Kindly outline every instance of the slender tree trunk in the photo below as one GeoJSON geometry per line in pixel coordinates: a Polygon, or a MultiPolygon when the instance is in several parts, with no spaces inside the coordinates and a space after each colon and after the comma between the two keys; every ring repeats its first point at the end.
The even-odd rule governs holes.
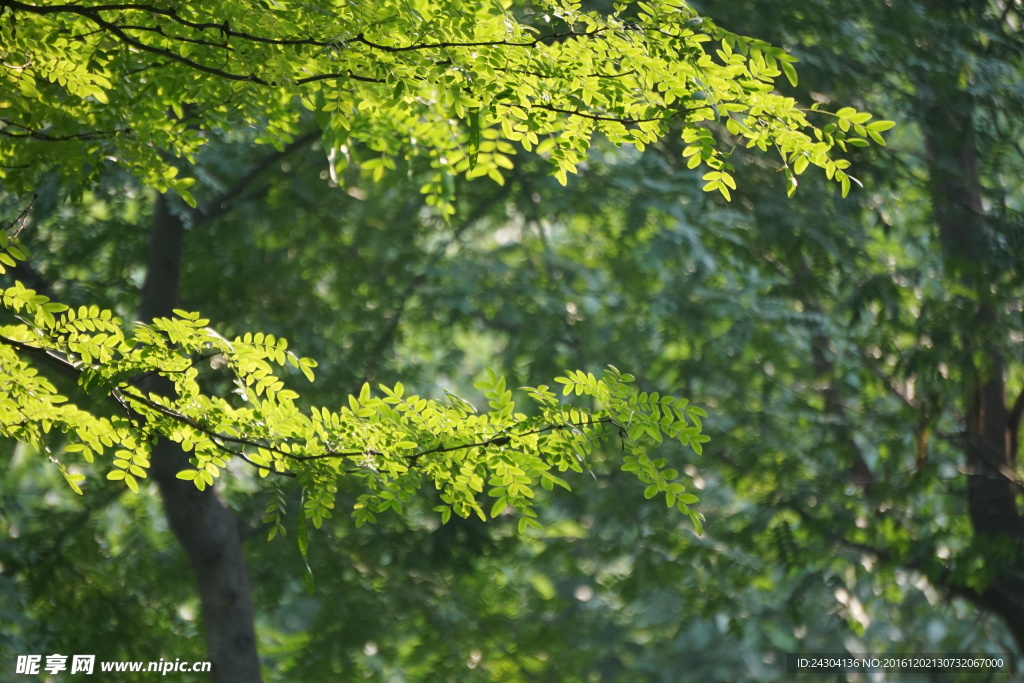
{"type": "Polygon", "coordinates": [[[979,591],[958,585],[954,591],[1003,616],[1020,646],[1024,650],[1024,576],[1020,564],[1024,525],[1017,502],[1015,431],[1008,406],[1005,365],[993,330],[1001,309],[990,285],[997,281],[995,243],[983,207],[978,166],[978,152],[974,134],[974,103],[971,94],[955,87],[958,79],[948,74],[933,74],[925,83],[927,101],[919,118],[925,138],[931,199],[942,249],[951,277],[970,287],[976,294],[974,329],[964,329],[964,343],[973,361],[963,368],[967,383],[964,453],[966,466],[968,511],[975,532],[975,548],[997,550],[986,557],[987,569],[993,573],[988,585],[979,591]]]}
{"type": "Polygon", "coordinates": [[[991,264],[993,243],[982,205],[977,166],[977,153],[973,130],[973,104],[970,94],[961,91],[939,92],[923,117],[933,209],[944,253],[952,275],[972,288],[977,293],[976,330],[964,330],[965,341],[980,359],[970,371],[973,376],[967,403],[966,445],[969,510],[976,534],[1020,538],[1024,530],[1015,499],[1016,485],[1014,480],[1015,460],[1010,441],[1010,422],[1006,394],[1004,361],[986,331],[993,328],[998,312],[989,285],[996,279],[991,264]]]}
{"type": "MultiPolygon", "coordinates": [[[[200,595],[213,681],[217,683],[258,683],[261,679],[254,629],[250,586],[246,571],[237,519],[211,487],[200,492],[192,482],[176,479],[176,473],[188,466],[188,455],[174,442],[162,441],[153,448],[151,473],[160,490],[169,526],[184,550],[194,573],[200,595]]],[[[143,288],[139,319],[147,323],[155,317],[170,316],[178,301],[182,254],[185,231],[181,219],[170,211],[165,196],[157,200],[149,242],[148,269],[143,288]]],[[[155,378],[144,390],[168,392],[167,384],[155,378]]]]}

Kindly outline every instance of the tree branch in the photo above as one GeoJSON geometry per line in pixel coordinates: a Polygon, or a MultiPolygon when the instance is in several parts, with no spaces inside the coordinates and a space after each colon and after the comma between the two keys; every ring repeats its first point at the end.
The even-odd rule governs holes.
{"type": "Polygon", "coordinates": [[[240,178],[217,197],[205,203],[200,207],[193,211],[195,217],[193,225],[198,226],[215,219],[232,209],[238,197],[257,177],[274,164],[285,158],[303,146],[311,142],[319,137],[319,131],[312,130],[296,138],[281,151],[274,151],[257,162],[240,178]]]}
{"type": "Polygon", "coordinates": [[[52,136],[1,117],[0,124],[17,128],[26,132],[22,134],[9,132],[0,127],[0,135],[12,138],[27,138],[49,142],[59,142],[87,140],[105,137],[112,137],[131,132],[132,128],[116,129],[109,131],[95,131],[58,136],[52,136]]]}
{"type": "Polygon", "coordinates": [[[47,365],[68,377],[76,380],[81,376],[82,370],[67,358],[55,352],[34,346],[0,335],[0,343],[4,344],[24,353],[44,361],[47,365]]]}
{"type": "MultiPolygon", "coordinates": [[[[333,451],[308,455],[298,455],[261,439],[245,436],[231,436],[220,432],[204,423],[149,398],[127,383],[123,383],[110,390],[107,396],[119,406],[138,414],[137,410],[130,407],[133,403],[145,407],[207,436],[218,449],[238,457],[254,467],[284,476],[295,477],[295,473],[280,471],[273,467],[258,464],[251,460],[243,450],[231,448],[227,444],[265,450],[297,462],[306,462],[329,459],[355,458],[384,455],[381,451],[367,448],[359,450],[333,451]]],[[[583,427],[590,425],[609,424],[622,429],[611,417],[606,417],[586,422],[566,422],[547,425],[519,433],[510,433],[504,430],[482,441],[450,446],[440,445],[414,453],[400,456],[415,465],[418,460],[425,456],[481,447],[508,445],[513,439],[539,434],[550,431],[583,427]]],[[[77,380],[85,371],[78,365],[57,353],[8,338],[0,334],[0,342],[29,355],[39,358],[77,380]]]]}
{"type": "MultiPolygon", "coordinates": [[[[128,31],[155,33],[168,40],[203,45],[219,49],[229,49],[227,41],[232,38],[256,43],[287,47],[302,46],[333,48],[352,43],[359,43],[372,49],[392,54],[446,49],[492,47],[531,48],[566,39],[584,39],[591,38],[614,29],[602,26],[588,31],[555,32],[522,42],[508,40],[423,43],[404,45],[387,45],[369,40],[362,31],[351,39],[271,38],[234,30],[228,22],[194,22],[180,17],[175,9],[164,9],[149,5],[117,4],[87,6],[72,4],[45,6],[32,5],[15,0],[0,0],[0,7],[40,15],[66,13],[80,16],[107,31],[123,43],[140,50],[164,57],[201,72],[231,81],[247,82],[270,87],[278,85],[253,73],[243,74],[208,65],[167,48],[149,44],[132,35],[128,31]],[[162,27],[118,24],[102,18],[101,12],[143,12],[165,18],[187,28],[198,31],[216,30],[225,38],[222,43],[166,34],[162,27]]],[[[596,121],[629,125],[662,120],[662,118],[623,118],[535,103],[533,108],[596,121]]],[[[346,70],[296,78],[293,83],[300,85],[325,80],[345,79],[371,83],[385,83],[387,79],[359,74],[346,70]]],[[[88,133],[68,136],[63,139],[82,139],[126,131],[114,131],[110,133],[88,133]]],[[[596,74],[604,78],[622,77],[632,72],[620,74],[596,74]]],[[[622,30],[637,31],[640,27],[626,26],[622,30]]],[[[4,133],[16,137],[25,136],[4,133]]]]}
{"type": "MultiPolygon", "coordinates": [[[[161,8],[153,5],[135,4],[82,5],[74,4],[52,5],[43,6],[27,4],[16,0],[0,0],[0,8],[8,8],[42,16],[61,13],[74,14],[99,23],[98,12],[140,12],[165,18],[183,27],[199,31],[215,30],[226,39],[235,38],[246,41],[275,46],[295,46],[336,47],[347,42],[357,42],[377,50],[390,53],[427,50],[484,47],[515,47],[532,48],[542,44],[572,38],[588,38],[610,30],[607,26],[583,32],[555,32],[526,41],[516,42],[507,40],[493,41],[446,41],[435,43],[418,43],[402,46],[389,46],[368,40],[362,32],[350,39],[282,38],[272,38],[232,29],[228,20],[217,22],[195,22],[180,16],[175,8],[161,8]]],[[[179,36],[167,36],[160,27],[124,26],[130,29],[156,32],[170,39],[191,42],[203,42],[179,36]]],[[[224,43],[204,43],[216,47],[223,47],[224,43]]]]}
{"type": "Polygon", "coordinates": [[[25,224],[25,220],[31,211],[38,198],[38,195],[34,193],[27,207],[25,207],[7,226],[2,229],[4,233],[13,229],[16,224],[21,224],[15,232],[7,237],[11,238],[15,238],[19,235],[25,224]]]}

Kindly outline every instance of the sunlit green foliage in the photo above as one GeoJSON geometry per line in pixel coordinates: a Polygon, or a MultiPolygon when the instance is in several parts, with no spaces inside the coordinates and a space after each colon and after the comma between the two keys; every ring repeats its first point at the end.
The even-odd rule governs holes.
{"type": "MultiPolygon", "coordinates": [[[[783,74],[795,85],[794,59],[780,48],[726,31],[681,3],[619,3],[608,16],[582,9],[578,3],[552,3],[518,11],[499,4],[278,5],[255,9],[239,4],[46,6],[7,0],[0,2],[6,96],[0,103],[0,175],[14,192],[31,190],[45,173],[54,171],[77,195],[112,161],[163,192],[172,187],[194,208],[189,179],[163,158],[167,152],[191,162],[211,134],[244,124],[259,131],[256,140],[281,148],[298,134],[303,108],[312,111],[321,127],[332,179],[351,162],[378,183],[399,157],[425,156],[434,170],[421,189],[444,216],[452,214],[452,175],[488,176],[503,184],[515,141],[552,162],[559,182],[576,169],[596,134],[640,149],[681,128],[689,167],[708,165],[704,188],[729,198],[736,185],[722,142],[778,152],[792,191],[798,175],[813,163],[849,192],[848,161],[829,158],[832,149],[864,144],[892,124],[845,106],[834,114],[837,121],[816,129],[794,100],[774,92],[774,80],[783,74]]],[[[316,526],[331,512],[336,476],[350,466],[363,473],[368,491],[355,507],[359,523],[390,507],[400,511],[425,476],[442,492],[442,515],[487,515],[474,496],[490,486],[492,517],[511,505],[531,524],[532,484],[553,482],[547,469],[581,469],[578,461],[605,430],[618,431],[628,468],[646,484],[648,497],[664,492],[668,505],[686,509],[691,496],[643,453],[642,442],[666,434],[701,449],[695,411],[666,397],[624,389],[619,376],[571,375],[567,388],[596,399],[601,408],[593,414],[561,407],[542,386],[530,391],[536,416],[517,413],[502,379],[487,385],[492,411],[478,416],[462,401],[443,403],[404,397],[401,383],[373,399],[367,386],[340,411],[299,411],[296,394],[272,373],[271,364],[289,363],[311,378],[315,361],[297,358],[273,335],[248,335],[229,341],[206,327],[208,321],[190,313],[140,326],[126,339],[113,315],[94,306],[67,309],[18,284],[4,292],[4,306],[23,318],[5,334],[8,422],[3,432],[35,445],[54,424],[76,436],[64,452],[79,452],[86,461],[117,443],[110,479],[121,479],[135,491],[147,468],[150,442],[160,433],[193,452],[196,469],[180,473],[201,488],[210,485],[232,456],[242,457],[263,473],[296,475],[311,489],[304,508],[316,526]],[[34,354],[79,375],[83,389],[109,394],[125,414],[102,418],[71,404],[35,371],[26,354],[34,354]],[[207,360],[232,372],[242,407],[201,391],[196,365],[207,360]],[[157,373],[173,380],[166,396],[141,390],[136,383],[157,373]],[[478,448],[477,460],[453,455],[478,448]]],[[[6,238],[0,258],[7,267],[26,257],[24,248],[6,238]]],[[[82,474],[65,474],[76,489],[82,474]]]]}
{"type": "Polygon", "coordinates": [[[833,115],[805,109],[773,88],[782,74],[795,85],[794,58],[779,47],[729,32],[679,1],[619,2],[611,15],[587,10],[579,2],[555,1],[514,8],[503,2],[276,2],[258,6],[236,1],[177,3],[171,8],[144,4],[47,5],[4,0],[0,4],[0,84],[0,158],[6,159],[0,175],[14,191],[30,190],[43,170],[54,169],[73,187],[88,186],[109,163],[126,168],[162,192],[171,187],[191,203],[193,180],[166,163],[165,152],[192,162],[213,131],[249,126],[259,131],[258,141],[281,147],[298,134],[303,109],[316,113],[332,176],[357,163],[378,180],[402,158],[424,157],[435,170],[421,187],[445,213],[453,212],[451,175],[488,176],[503,183],[517,144],[547,157],[560,183],[584,160],[594,134],[641,149],[681,128],[690,164],[710,167],[704,189],[728,196],[735,187],[728,149],[742,145],[778,155],[791,182],[812,163],[849,191],[848,161],[830,158],[832,149],[864,144],[889,125],[846,106],[833,115]]]}
{"type": "MultiPolygon", "coordinates": [[[[583,471],[595,443],[613,435],[623,451],[623,468],[647,485],[646,498],[664,493],[667,505],[689,514],[699,531],[701,516],[687,507],[698,500],[679,481],[679,471],[662,459],[653,462],[645,450],[665,435],[701,452],[700,409],[669,396],[639,392],[628,385],[634,379],[609,367],[601,378],[579,371],[557,378],[567,395],[592,397],[602,408],[592,411],[561,404],[547,386],[525,389],[534,404],[532,417],[518,411],[504,379],[491,374],[478,386],[489,400],[489,411],[483,414],[454,395],[441,402],[406,394],[402,383],[380,387],[383,397],[374,397],[368,383],[339,410],[297,407],[299,395],[274,374],[274,366],[291,365],[312,381],[315,361],[293,355],[284,339],[257,332],[228,340],[207,326],[209,321],[186,311],[135,326],[134,335],[125,337],[120,319],[96,307],[72,310],[18,284],[2,292],[3,303],[24,322],[0,328],[0,352],[7,381],[0,393],[0,434],[43,449],[45,434],[55,428],[69,435],[62,457],[52,457],[76,492],[85,475],[68,473],[64,459],[72,452],[89,464],[114,448],[107,479],[122,480],[135,493],[148,468],[150,447],[159,438],[169,438],[191,454],[195,468],[181,471],[177,477],[193,481],[200,490],[213,483],[234,456],[258,469],[261,476],[280,475],[298,478],[305,490],[304,514],[318,529],[334,508],[339,476],[359,477],[366,489],[354,506],[355,523],[376,522],[376,514],[393,508],[398,513],[427,482],[440,492],[442,504],[435,508],[446,523],[452,515],[494,517],[510,508],[523,515],[519,528],[539,527],[533,507],[534,487],[570,486],[552,472],[583,471]],[[21,356],[39,356],[76,375],[82,390],[108,396],[123,410],[117,417],[96,416],[72,403],[21,356]],[[231,373],[235,401],[202,392],[198,366],[204,362],[231,373]],[[171,392],[147,392],[142,383],[153,375],[169,379],[171,392]],[[496,500],[486,510],[476,496],[485,493],[496,500]]],[[[271,538],[282,529],[283,507],[274,502],[263,520],[272,524],[271,538]]]]}

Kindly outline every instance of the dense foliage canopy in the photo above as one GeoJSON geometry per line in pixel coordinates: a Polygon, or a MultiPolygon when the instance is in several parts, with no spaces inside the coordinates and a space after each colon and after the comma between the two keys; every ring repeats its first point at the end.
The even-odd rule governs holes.
{"type": "Polygon", "coordinates": [[[861,145],[892,125],[846,107],[811,120],[812,112],[773,90],[783,73],[795,84],[794,58],[778,47],[726,31],[681,2],[618,3],[611,14],[586,10],[577,2],[503,3],[419,2],[239,2],[152,4],[36,4],[5,0],[0,5],[0,35],[4,59],[0,154],[6,161],[2,174],[12,191],[33,190],[42,169],[56,169],[64,183],[85,186],[107,165],[118,164],[162,191],[172,187],[189,201],[192,177],[178,177],[179,169],[163,157],[168,152],[191,163],[212,132],[247,126],[259,131],[256,141],[283,147],[303,129],[303,110],[315,112],[333,177],[352,161],[374,171],[376,181],[401,158],[424,157],[433,169],[423,187],[450,211],[450,175],[489,176],[501,183],[515,144],[548,156],[561,183],[579,166],[595,133],[641,148],[680,128],[693,166],[707,165],[706,186],[728,197],[735,185],[725,149],[741,144],[778,154],[791,182],[811,163],[849,190],[848,162],[829,157],[834,146],[861,145]]]}

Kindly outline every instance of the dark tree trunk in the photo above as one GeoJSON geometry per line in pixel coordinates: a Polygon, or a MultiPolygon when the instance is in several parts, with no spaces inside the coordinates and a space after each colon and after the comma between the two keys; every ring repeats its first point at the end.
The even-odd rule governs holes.
{"type": "Polygon", "coordinates": [[[974,127],[974,102],[970,94],[956,88],[957,77],[939,73],[922,83],[927,101],[919,118],[925,138],[931,200],[943,252],[950,276],[976,292],[974,307],[973,329],[963,329],[964,343],[974,360],[963,368],[969,391],[965,403],[964,447],[968,509],[978,550],[999,549],[985,562],[993,577],[986,587],[979,591],[953,585],[953,591],[1004,617],[1020,648],[1024,648],[1024,578],[1019,561],[1006,561],[1008,555],[1020,559],[1024,528],[1017,500],[1015,431],[1008,404],[1004,362],[993,330],[1001,309],[990,286],[998,280],[994,238],[983,208],[974,127]]]}
{"type": "MultiPolygon", "coordinates": [[[[194,573],[199,591],[213,680],[217,683],[258,683],[261,679],[254,629],[250,586],[245,567],[238,521],[212,487],[200,492],[192,482],[176,479],[176,473],[188,466],[188,456],[174,442],[162,441],[153,448],[151,473],[160,490],[169,526],[184,550],[194,573]]],[[[156,203],[149,243],[148,270],[143,288],[139,319],[147,323],[155,317],[170,316],[177,305],[185,229],[181,219],[170,211],[165,197],[161,196],[156,203]]],[[[156,378],[143,390],[167,392],[167,387],[156,378]]]]}

